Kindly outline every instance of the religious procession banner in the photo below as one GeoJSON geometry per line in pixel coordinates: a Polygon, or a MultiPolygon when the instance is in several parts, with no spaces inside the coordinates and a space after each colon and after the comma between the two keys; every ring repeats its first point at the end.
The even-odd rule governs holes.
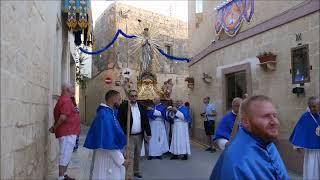
{"type": "Polygon", "coordinates": [[[88,11],[89,7],[88,0],[65,0],[64,3],[64,10],[67,14],[68,16],[67,20],[67,24],[70,29],[74,29],[78,27],[82,29],[85,29],[88,25],[88,11]]]}
{"type": "Polygon", "coordinates": [[[217,18],[215,24],[215,30],[217,35],[219,35],[223,29],[225,33],[229,36],[235,36],[239,30],[243,21],[245,20],[248,22],[250,21],[253,15],[254,9],[254,0],[232,0],[217,9],[217,18]]]}

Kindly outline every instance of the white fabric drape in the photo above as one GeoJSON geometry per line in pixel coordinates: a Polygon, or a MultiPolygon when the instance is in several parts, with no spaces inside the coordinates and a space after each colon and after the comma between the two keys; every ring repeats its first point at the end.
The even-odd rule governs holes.
{"type": "Polygon", "coordinates": [[[164,122],[161,118],[156,118],[156,120],[151,121],[150,124],[152,135],[151,139],[149,143],[149,156],[161,156],[161,155],[169,150],[165,127],[164,122]]]}
{"type": "Polygon", "coordinates": [[[95,150],[93,160],[92,179],[95,180],[102,180],[100,179],[109,180],[124,180],[125,178],[125,167],[123,166],[124,160],[123,154],[122,154],[120,150],[109,150],[97,149],[99,150],[95,150]]]}
{"type": "Polygon", "coordinates": [[[318,149],[304,149],[304,159],[303,176],[303,180],[319,180],[320,178],[320,150],[318,149]]]}
{"type": "Polygon", "coordinates": [[[174,123],[172,127],[172,138],[170,148],[170,152],[174,154],[174,155],[191,154],[190,147],[189,136],[188,127],[188,123],[183,120],[177,118],[177,119],[174,120],[174,123]]]}

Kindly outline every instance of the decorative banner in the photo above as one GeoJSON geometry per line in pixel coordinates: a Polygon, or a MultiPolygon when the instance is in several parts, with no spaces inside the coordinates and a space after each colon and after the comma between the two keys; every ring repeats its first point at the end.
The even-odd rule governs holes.
{"type": "Polygon", "coordinates": [[[220,34],[223,28],[224,30],[228,36],[232,36],[236,35],[241,26],[242,23],[245,19],[248,23],[250,21],[253,15],[254,9],[254,0],[233,0],[218,9],[217,10],[217,19],[215,24],[215,28],[216,34],[220,34]]]}
{"type": "MultiPolygon", "coordinates": [[[[102,53],[104,51],[105,51],[111,47],[117,39],[119,35],[125,36],[123,37],[130,39],[138,37],[134,35],[128,35],[124,33],[121,29],[118,29],[117,33],[115,35],[110,43],[109,43],[103,48],[99,50],[90,52],[80,47],[79,49],[84,53],[92,55],[96,55],[102,53]]],[[[168,59],[172,60],[185,61],[189,62],[190,60],[189,58],[179,57],[172,56],[164,52],[164,51],[157,47],[157,49],[161,55],[165,56],[168,59]]]]}
{"type": "Polygon", "coordinates": [[[70,29],[74,29],[77,25],[76,14],[76,4],[75,0],[64,0],[67,1],[67,13],[68,15],[67,22],[66,22],[68,26],[70,29]]]}
{"type": "Polygon", "coordinates": [[[78,26],[77,25],[82,29],[85,29],[88,25],[88,11],[88,0],[65,0],[64,5],[64,11],[68,14],[67,23],[67,24],[70,29],[74,29],[78,26]],[[77,17],[77,12],[79,15],[78,20],[77,17]]]}
{"type": "Polygon", "coordinates": [[[79,17],[78,24],[81,29],[83,29],[87,27],[88,26],[87,15],[87,0],[78,0],[80,1],[79,4],[79,17]]]}

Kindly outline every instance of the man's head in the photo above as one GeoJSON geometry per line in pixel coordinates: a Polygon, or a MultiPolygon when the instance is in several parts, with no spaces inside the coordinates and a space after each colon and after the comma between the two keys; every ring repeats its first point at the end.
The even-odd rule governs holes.
{"type": "Polygon", "coordinates": [[[241,102],[242,104],[242,99],[238,97],[237,97],[233,99],[232,104],[232,111],[237,114],[238,114],[240,106],[241,102]]]}
{"type": "Polygon", "coordinates": [[[243,100],[247,99],[249,95],[246,93],[243,95],[243,100]]]}
{"type": "Polygon", "coordinates": [[[130,96],[128,97],[130,102],[131,103],[133,104],[137,102],[137,91],[135,90],[130,90],[128,94],[130,96]]]}
{"type": "Polygon", "coordinates": [[[311,113],[314,114],[318,113],[319,111],[319,98],[314,96],[313,96],[309,98],[308,101],[308,106],[310,110],[311,113]]]}
{"type": "Polygon", "coordinates": [[[173,103],[173,107],[178,107],[182,105],[183,104],[182,100],[174,100],[173,103]]]}
{"type": "Polygon", "coordinates": [[[63,96],[67,96],[72,97],[74,96],[74,87],[69,83],[63,83],[62,86],[62,91],[61,93],[63,96]]]}
{"type": "Polygon", "coordinates": [[[262,95],[258,95],[256,96],[252,96],[242,102],[240,109],[241,119],[241,123],[243,127],[244,127],[250,132],[257,137],[258,137],[268,142],[275,140],[278,136],[278,129],[280,124],[278,119],[276,110],[272,103],[270,98],[262,95]]]}
{"type": "Polygon", "coordinates": [[[121,101],[121,97],[119,92],[114,90],[110,90],[105,94],[105,98],[106,104],[110,106],[117,107],[120,105],[121,101]]]}
{"type": "Polygon", "coordinates": [[[206,97],[204,98],[203,99],[203,103],[205,104],[209,104],[210,100],[210,97],[206,97]]]}
{"type": "Polygon", "coordinates": [[[160,98],[159,97],[155,97],[153,101],[154,104],[156,105],[160,103],[160,98]]]}

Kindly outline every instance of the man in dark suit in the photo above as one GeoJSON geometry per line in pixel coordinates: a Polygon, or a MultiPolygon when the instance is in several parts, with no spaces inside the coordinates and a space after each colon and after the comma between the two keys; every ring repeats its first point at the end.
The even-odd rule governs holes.
{"type": "MultiPolygon", "coordinates": [[[[137,90],[131,90],[128,92],[128,96],[131,109],[130,112],[131,112],[130,133],[130,140],[127,146],[129,149],[129,153],[127,158],[129,163],[127,171],[129,179],[133,179],[133,176],[140,178],[143,178],[139,170],[139,164],[140,154],[142,146],[142,141],[146,133],[145,141],[149,141],[151,137],[151,131],[149,123],[146,112],[146,108],[142,105],[137,102],[137,90]]],[[[118,110],[118,119],[121,126],[124,132],[127,133],[127,120],[128,106],[128,102],[123,102],[120,106],[118,110]]]]}

